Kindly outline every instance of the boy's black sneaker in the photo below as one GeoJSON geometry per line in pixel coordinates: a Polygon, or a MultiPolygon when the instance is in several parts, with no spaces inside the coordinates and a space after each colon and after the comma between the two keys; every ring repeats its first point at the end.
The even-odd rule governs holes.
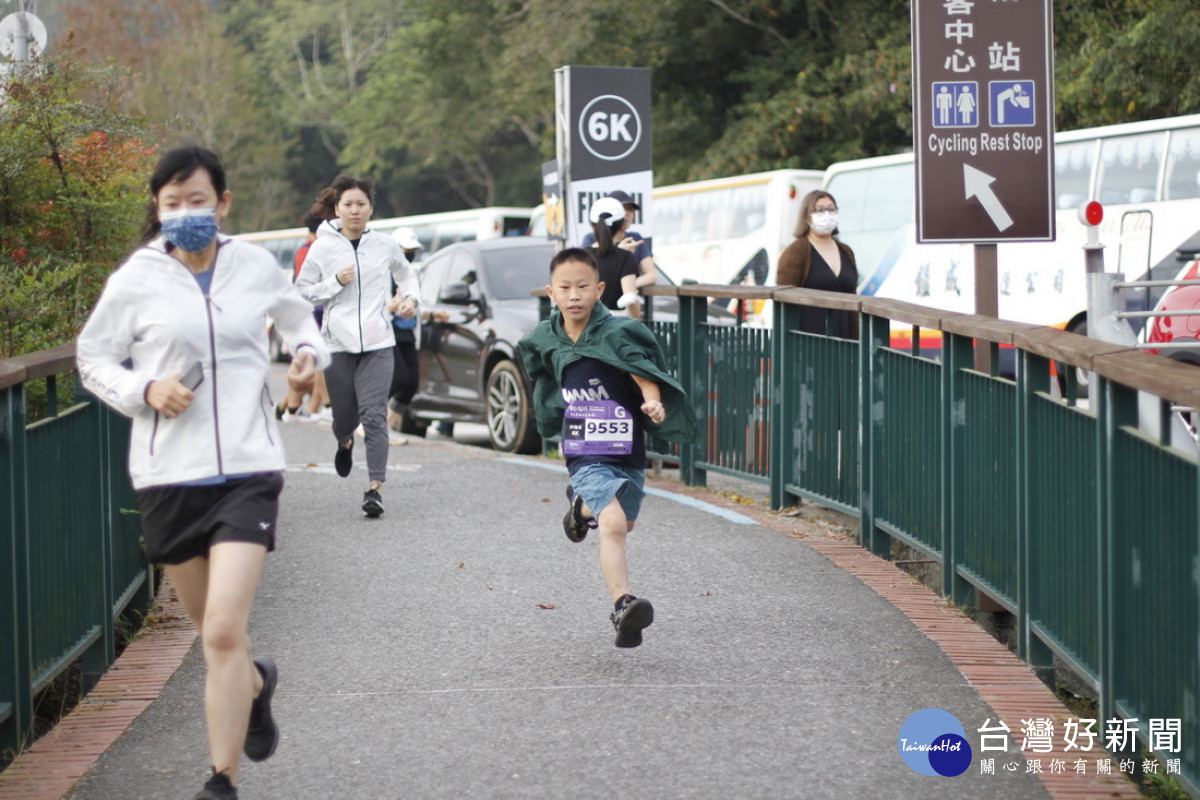
{"type": "Polygon", "coordinates": [[[223,773],[216,773],[207,780],[202,790],[192,800],[238,800],[237,788],[232,785],[228,776],[223,773]]]}
{"type": "Polygon", "coordinates": [[[350,474],[353,464],[352,454],[353,446],[353,439],[351,439],[350,446],[345,448],[339,445],[335,455],[334,464],[337,474],[342,477],[346,477],[350,474]]]}
{"type": "Polygon", "coordinates": [[[582,514],[583,501],[581,496],[575,494],[572,486],[568,484],[566,491],[566,495],[569,502],[569,508],[563,520],[564,531],[568,539],[575,543],[582,542],[586,537],[588,530],[596,528],[598,524],[594,518],[584,518],[582,514]]]}
{"type": "Polygon", "coordinates": [[[616,631],[615,645],[619,648],[632,648],[642,644],[642,630],[652,624],[654,616],[652,604],[648,600],[627,594],[617,601],[616,610],[609,616],[616,631]]]}
{"type": "Polygon", "coordinates": [[[270,703],[277,683],[278,671],[272,659],[265,657],[255,657],[253,661],[263,680],[262,689],[252,703],[248,729],[243,750],[246,756],[253,761],[259,762],[268,759],[275,751],[280,738],[278,728],[271,713],[270,703]]]}
{"type": "Polygon", "coordinates": [[[368,517],[372,518],[380,516],[384,513],[384,509],[379,491],[371,489],[365,492],[362,507],[364,514],[368,517]]]}

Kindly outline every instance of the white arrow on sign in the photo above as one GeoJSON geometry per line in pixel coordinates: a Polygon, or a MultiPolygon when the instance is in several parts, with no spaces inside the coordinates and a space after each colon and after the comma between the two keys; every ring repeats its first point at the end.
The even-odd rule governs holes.
{"type": "Polygon", "coordinates": [[[976,197],[999,231],[1003,231],[1010,227],[1014,222],[1005,210],[990,186],[997,179],[969,165],[964,163],[964,182],[966,199],[976,197]]]}

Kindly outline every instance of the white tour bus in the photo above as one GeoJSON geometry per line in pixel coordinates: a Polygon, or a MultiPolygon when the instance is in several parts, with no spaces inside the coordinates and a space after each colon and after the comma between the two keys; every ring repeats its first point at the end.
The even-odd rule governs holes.
{"type": "Polygon", "coordinates": [[[412,228],[423,247],[418,254],[418,261],[442,248],[454,243],[524,235],[528,229],[531,213],[530,208],[506,207],[487,207],[483,208],[405,216],[373,220],[370,225],[377,230],[388,232],[404,227],[412,228]]]}
{"type": "MultiPolygon", "coordinates": [[[[396,217],[373,220],[369,223],[369,228],[388,233],[403,227],[412,228],[422,245],[417,261],[421,260],[442,247],[459,242],[489,239],[524,234],[529,224],[530,208],[487,207],[475,209],[396,217]]],[[[292,269],[295,252],[306,239],[307,229],[300,227],[240,234],[237,238],[258,243],[271,251],[283,268],[292,269]]]]}
{"type": "MultiPolygon", "coordinates": [[[[657,187],[652,190],[652,247],[657,266],[677,284],[688,281],[716,284],[774,284],[776,262],[781,251],[790,243],[804,194],[821,186],[823,174],[820,170],[778,170],[760,173],[657,187]]],[[[533,236],[547,236],[544,206],[535,207],[529,232],[533,236]]],[[[631,229],[640,230],[636,220],[631,229]]]]}
{"type": "Polygon", "coordinates": [[[771,285],[775,283],[775,269],[779,254],[791,242],[801,200],[809,191],[820,188],[823,174],[820,170],[777,170],[760,173],[658,187],[653,189],[653,251],[657,265],[676,283],[694,280],[699,283],[771,285]]]}
{"type": "MultiPolygon", "coordinates": [[[[1080,332],[1086,331],[1085,228],[1076,218],[1078,205],[1096,199],[1105,207],[1100,232],[1106,271],[1124,273],[1128,279],[1171,278],[1178,270],[1176,248],[1200,229],[1200,114],[1181,117],[1056,133],[1055,142],[1056,242],[1001,243],[997,246],[999,317],[1080,332]]],[[[840,211],[839,237],[855,251],[860,278],[859,294],[902,300],[953,311],[974,311],[974,257],[972,244],[916,244],[914,166],[912,153],[833,164],[826,172],[824,188],[834,196],[840,211]]],[[[1127,299],[1131,308],[1153,306],[1161,291],[1132,291],[1127,299]]]]}

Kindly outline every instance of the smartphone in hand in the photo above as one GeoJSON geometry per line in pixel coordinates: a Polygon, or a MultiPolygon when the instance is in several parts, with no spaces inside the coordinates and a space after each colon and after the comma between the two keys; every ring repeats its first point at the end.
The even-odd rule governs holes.
{"type": "Polygon", "coordinates": [[[182,384],[192,391],[196,390],[203,380],[203,367],[201,362],[197,361],[184,373],[180,379],[182,384]]]}

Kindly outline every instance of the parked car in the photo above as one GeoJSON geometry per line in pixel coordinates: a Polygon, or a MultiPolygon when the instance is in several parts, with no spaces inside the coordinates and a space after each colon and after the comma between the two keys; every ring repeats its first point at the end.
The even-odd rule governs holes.
{"type": "MultiPolygon", "coordinates": [[[[1152,318],[1147,330],[1146,341],[1151,344],[1175,344],[1192,343],[1196,347],[1152,349],[1148,352],[1160,354],[1178,360],[1200,365],[1200,285],[1171,286],[1162,297],[1154,309],[1159,312],[1177,312],[1192,311],[1192,315],[1157,316],[1152,318]]],[[[1200,277],[1200,260],[1194,260],[1187,264],[1176,277],[1175,281],[1194,280],[1200,277]]]]}
{"type": "MultiPolygon", "coordinates": [[[[420,373],[418,388],[404,419],[404,432],[423,435],[429,424],[444,421],[486,424],[493,447],[504,452],[537,452],[540,446],[531,401],[531,387],[517,350],[517,342],[534,328],[539,318],[538,301],[530,292],[549,283],[548,267],[556,248],[552,242],[536,237],[512,237],[461,243],[439,250],[420,265],[421,300],[420,373]]],[[[653,315],[659,321],[677,320],[677,300],[673,297],[654,297],[653,315]]],[[[733,324],[733,313],[710,305],[709,316],[715,321],[733,324]]],[[[660,273],[660,282],[670,282],[660,273]]]]}

